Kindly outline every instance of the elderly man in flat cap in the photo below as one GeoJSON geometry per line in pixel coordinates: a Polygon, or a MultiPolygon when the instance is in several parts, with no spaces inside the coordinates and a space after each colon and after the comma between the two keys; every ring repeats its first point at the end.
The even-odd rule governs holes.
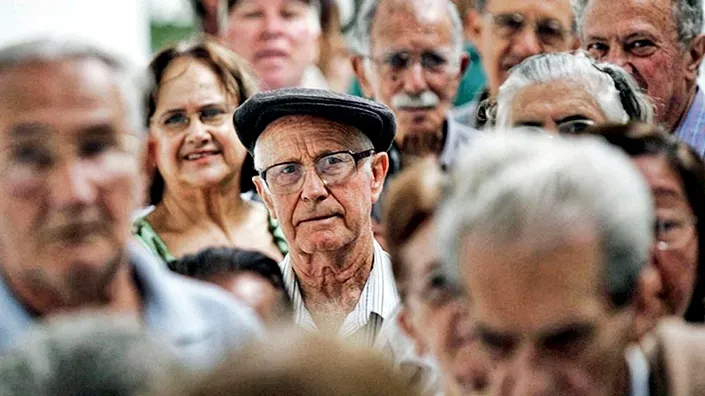
{"type": "Polygon", "coordinates": [[[365,99],[313,89],[291,88],[256,94],[243,104],[234,115],[235,127],[244,145],[253,156],[259,176],[254,179],[257,189],[273,216],[277,218],[290,245],[290,253],[281,263],[285,283],[294,305],[296,324],[305,329],[337,332],[341,336],[371,345],[382,323],[392,312],[399,300],[388,256],[373,237],[370,212],[381,192],[389,165],[387,154],[395,135],[394,115],[384,106],[365,99]]]}

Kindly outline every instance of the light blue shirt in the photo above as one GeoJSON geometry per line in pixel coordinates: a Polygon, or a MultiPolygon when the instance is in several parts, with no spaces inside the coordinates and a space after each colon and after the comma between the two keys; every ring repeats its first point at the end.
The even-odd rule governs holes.
{"type": "MultiPolygon", "coordinates": [[[[131,263],[134,269],[134,276],[142,293],[143,303],[143,320],[149,330],[155,332],[158,337],[172,345],[177,355],[188,367],[199,370],[209,369],[220,362],[231,350],[240,348],[250,339],[262,337],[264,331],[252,310],[236,302],[225,293],[213,286],[172,273],[139,243],[135,241],[130,243],[128,250],[131,263]]],[[[7,350],[40,319],[29,313],[10,289],[4,278],[0,275],[0,356],[7,350]]]]}

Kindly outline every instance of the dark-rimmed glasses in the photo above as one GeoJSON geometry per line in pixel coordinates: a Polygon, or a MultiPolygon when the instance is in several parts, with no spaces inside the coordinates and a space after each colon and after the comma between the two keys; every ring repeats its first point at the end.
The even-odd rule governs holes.
{"type": "MultiPolygon", "coordinates": [[[[356,169],[359,161],[370,156],[376,152],[372,149],[359,152],[343,151],[326,154],[316,159],[313,167],[317,175],[326,187],[341,183],[347,179],[356,169]]],[[[305,179],[307,166],[297,162],[287,162],[273,165],[260,172],[260,176],[265,182],[270,191],[275,194],[289,194],[299,191],[302,187],[305,179]]]]}
{"type": "Polygon", "coordinates": [[[458,62],[451,62],[451,56],[452,50],[430,50],[417,54],[413,54],[403,51],[390,52],[380,57],[365,56],[380,66],[381,75],[385,77],[397,77],[408,69],[417,62],[420,64],[424,71],[436,74],[442,74],[448,72],[458,62]]]}
{"type": "Polygon", "coordinates": [[[551,18],[547,18],[536,21],[530,21],[523,15],[519,13],[505,13],[501,14],[490,14],[497,34],[504,39],[510,39],[521,33],[526,26],[533,28],[536,36],[542,44],[552,47],[556,47],[562,45],[568,37],[568,32],[560,21],[551,18]]]}

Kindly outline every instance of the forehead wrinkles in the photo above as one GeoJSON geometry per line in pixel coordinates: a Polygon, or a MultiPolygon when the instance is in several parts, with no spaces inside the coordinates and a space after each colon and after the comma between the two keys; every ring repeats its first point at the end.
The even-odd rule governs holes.
{"type": "Polygon", "coordinates": [[[374,41],[387,43],[409,38],[394,32],[402,30],[416,32],[442,40],[438,45],[448,45],[451,40],[452,22],[447,12],[447,8],[442,0],[423,0],[407,1],[391,0],[381,3],[373,22],[371,37],[374,41]]]}
{"type": "Polygon", "coordinates": [[[283,117],[271,123],[265,130],[257,141],[255,149],[255,160],[258,165],[268,165],[283,161],[312,159],[326,151],[350,150],[355,151],[361,139],[361,132],[352,126],[313,116],[296,115],[283,117]]]}
{"type": "Polygon", "coordinates": [[[0,84],[3,88],[0,100],[3,108],[12,107],[64,107],[79,106],[119,98],[120,94],[112,72],[98,60],[88,59],[72,59],[52,62],[32,62],[24,63],[0,73],[0,84]]]}
{"type": "Polygon", "coordinates": [[[618,35],[619,39],[636,31],[647,31],[660,36],[667,34],[677,39],[676,23],[673,19],[673,12],[671,8],[671,0],[660,1],[644,0],[633,1],[629,0],[620,0],[620,2],[607,2],[603,0],[588,1],[584,14],[583,30],[586,36],[618,35]]]}

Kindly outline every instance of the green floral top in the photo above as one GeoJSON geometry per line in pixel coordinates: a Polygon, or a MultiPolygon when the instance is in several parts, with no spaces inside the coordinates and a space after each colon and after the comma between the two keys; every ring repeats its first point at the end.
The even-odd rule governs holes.
{"type": "MultiPolygon", "coordinates": [[[[133,223],[132,233],[151,251],[159,257],[166,263],[176,261],[176,259],[170,252],[165,243],[151,225],[146,218],[149,212],[138,217],[133,223]]],[[[268,219],[268,229],[272,236],[275,244],[284,257],[289,253],[288,245],[277,220],[269,216],[268,219]]]]}

